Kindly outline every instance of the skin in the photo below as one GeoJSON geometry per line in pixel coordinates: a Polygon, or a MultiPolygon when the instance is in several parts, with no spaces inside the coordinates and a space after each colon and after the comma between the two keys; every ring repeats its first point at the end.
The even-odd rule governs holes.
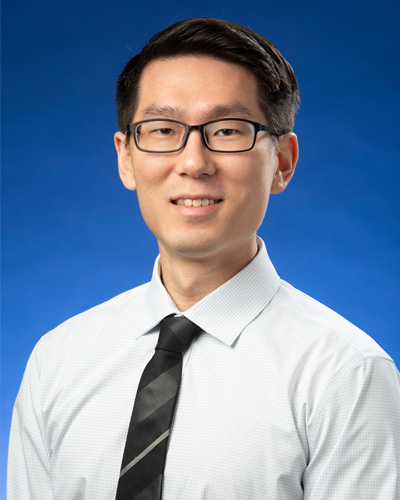
{"type": "MultiPolygon", "coordinates": [[[[293,175],[298,156],[297,138],[292,132],[279,138],[279,148],[267,132],[259,132],[253,150],[240,153],[218,153],[209,151],[204,145],[199,131],[195,130],[190,133],[186,146],[180,152],[163,154],[146,153],[138,150],[132,140],[125,147],[125,135],[119,131],[115,135],[115,144],[118,155],[119,174],[125,187],[130,190],[136,190],[140,207],[144,220],[157,239],[160,252],[163,283],[179,309],[184,311],[235,275],[253,259],[257,252],[256,232],[263,220],[271,193],[282,193],[293,175]],[[199,199],[209,198],[220,201],[212,206],[188,207],[173,203],[180,198],[199,199]]],[[[131,122],[152,118],[171,118],[195,125],[217,118],[246,118],[268,125],[258,103],[255,77],[241,66],[207,57],[184,57],[153,61],[145,69],[141,79],[138,108],[131,122]]]]}

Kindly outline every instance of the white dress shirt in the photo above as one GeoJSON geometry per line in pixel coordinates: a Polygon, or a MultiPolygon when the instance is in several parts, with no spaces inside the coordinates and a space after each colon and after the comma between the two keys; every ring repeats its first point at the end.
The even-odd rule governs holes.
{"type": "MultiPolygon", "coordinates": [[[[163,488],[163,500],[400,500],[400,378],[392,360],[371,338],[334,312],[279,279],[261,241],[261,249],[253,261],[233,278],[184,313],[204,330],[185,354],[182,384],[168,451],[163,488]]],[[[9,456],[8,500],[114,500],[126,436],[136,391],[143,369],[153,355],[158,335],[158,324],[167,315],[179,312],[160,281],[156,260],[152,281],[118,296],[67,321],[41,339],[31,355],[14,409],[9,456]]]]}

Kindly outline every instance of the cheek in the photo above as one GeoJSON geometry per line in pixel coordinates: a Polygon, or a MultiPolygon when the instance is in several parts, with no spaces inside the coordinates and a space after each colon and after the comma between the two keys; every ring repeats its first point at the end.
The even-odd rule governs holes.
{"type": "Polygon", "coordinates": [[[143,200],[143,202],[152,197],[156,198],[160,196],[160,191],[164,180],[168,174],[168,170],[162,162],[162,158],[155,158],[148,154],[138,151],[139,154],[135,155],[132,162],[134,175],[135,177],[138,196],[139,201],[143,200]]]}
{"type": "Polygon", "coordinates": [[[157,214],[160,210],[161,201],[163,198],[158,187],[158,184],[153,172],[147,169],[145,173],[141,169],[135,171],[136,185],[136,192],[140,210],[143,218],[145,222],[152,231],[153,227],[157,220],[157,214]]]}
{"type": "Polygon", "coordinates": [[[260,200],[260,198],[268,199],[270,192],[273,179],[273,174],[274,170],[273,165],[273,161],[268,162],[262,157],[260,158],[255,158],[255,160],[248,164],[248,166],[237,171],[241,173],[237,177],[236,182],[242,189],[246,187],[247,195],[253,196],[260,200]]]}
{"type": "Polygon", "coordinates": [[[261,175],[255,175],[248,178],[241,178],[234,198],[235,207],[231,214],[232,222],[239,232],[244,231],[249,234],[253,234],[261,224],[265,215],[269,198],[268,177],[265,174],[261,175]]]}
{"type": "Polygon", "coordinates": [[[249,220],[253,220],[255,225],[260,225],[266,212],[269,200],[275,165],[277,161],[276,156],[268,155],[267,160],[265,155],[259,155],[249,164],[247,169],[243,170],[241,178],[238,179],[239,191],[244,198],[245,196],[243,216],[249,220]]]}

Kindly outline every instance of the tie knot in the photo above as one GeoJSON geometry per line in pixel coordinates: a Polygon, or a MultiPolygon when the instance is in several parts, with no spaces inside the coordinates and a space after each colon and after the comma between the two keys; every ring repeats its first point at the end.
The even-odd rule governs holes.
{"type": "Polygon", "coordinates": [[[156,349],[160,349],[179,353],[183,353],[189,346],[194,338],[201,332],[201,328],[185,317],[181,316],[177,317],[170,316],[162,319],[160,326],[160,332],[158,342],[156,349]]]}

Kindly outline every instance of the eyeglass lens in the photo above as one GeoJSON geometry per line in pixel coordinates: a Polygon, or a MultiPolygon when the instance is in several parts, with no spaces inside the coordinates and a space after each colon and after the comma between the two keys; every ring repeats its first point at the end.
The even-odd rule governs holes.
{"type": "MultiPolygon", "coordinates": [[[[231,152],[246,150],[252,147],[254,141],[255,129],[253,125],[245,121],[237,120],[220,120],[222,121],[213,122],[205,126],[203,130],[203,136],[208,146],[213,150],[231,152]]],[[[151,120],[138,125],[136,129],[136,140],[140,148],[148,151],[159,152],[166,152],[180,149],[185,141],[186,127],[178,123],[161,120],[151,120]]]]}

